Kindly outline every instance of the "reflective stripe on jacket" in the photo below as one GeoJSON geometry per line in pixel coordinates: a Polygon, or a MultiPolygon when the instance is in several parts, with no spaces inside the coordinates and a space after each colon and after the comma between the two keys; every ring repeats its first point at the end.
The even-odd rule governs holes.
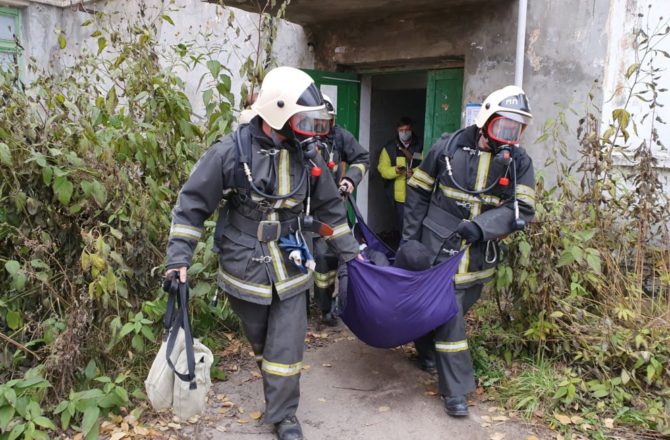
{"type": "MultiPolygon", "coordinates": [[[[483,241],[469,246],[462,260],[455,281],[459,288],[490,281],[494,275],[496,262],[486,262],[487,241],[496,240],[514,231],[513,182],[510,169],[495,161],[491,153],[478,150],[477,146],[478,128],[474,125],[467,128],[454,140],[456,147],[450,160],[455,181],[468,190],[482,190],[489,187],[505,175],[509,178],[509,185],[494,185],[492,189],[482,194],[474,195],[458,189],[446,172],[446,156],[449,137],[444,136],[438,140],[408,183],[408,190],[405,210],[403,240],[421,240],[433,253],[435,264],[445,260],[465,244],[454,232],[462,219],[469,219],[477,224],[483,232],[483,241]]],[[[532,161],[523,148],[518,148],[514,153],[516,163],[517,185],[517,196],[521,218],[528,222],[534,218],[535,192],[534,175],[532,161]]],[[[493,249],[489,247],[489,258],[493,257],[493,249]]]]}
{"type": "MultiPolygon", "coordinates": [[[[228,135],[215,142],[196,164],[188,180],[182,188],[172,214],[172,227],[167,249],[167,268],[190,266],[193,252],[202,235],[204,222],[216,209],[220,208],[215,237],[215,249],[219,254],[218,283],[225,292],[238,298],[260,304],[271,304],[273,285],[281,300],[308,290],[313,282],[311,274],[305,274],[288,259],[287,253],[280,249],[276,241],[261,242],[254,236],[246,234],[226,221],[228,210],[233,210],[254,222],[292,219],[303,213],[308,185],[311,179],[312,214],[315,218],[332,226],[338,232],[326,241],[344,262],[354,258],[358,252],[358,245],[348,227],[345,210],[334,182],[329,178],[307,178],[301,188],[290,198],[279,200],[264,199],[252,192],[247,194],[247,188],[239,188],[235,178],[237,162],[236,145],[233,135],[228,135]]],[[[256,186],[268,194],[279,195],[289,194],[298,184],[306,169],[296,145],[284,144],[278,149],[262,131],[260,118],[255,118],[248,127],[252,136],[252,177],[256,186]]],[[[323,169],[326,165],[318,155],[314,162],[323,169]]]]}

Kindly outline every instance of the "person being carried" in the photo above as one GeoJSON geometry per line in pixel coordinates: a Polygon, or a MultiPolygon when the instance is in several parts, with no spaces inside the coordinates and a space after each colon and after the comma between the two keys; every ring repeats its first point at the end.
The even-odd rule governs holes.
{"type": "Polygon", "coordinates": [[[535,189],[532,159],[520,145],[520,137],[533,117],[526,95],[520,87],[508,86],[490,94],[484,102],[474,124],[451,135],[443,135],[433,146],[425,159],[409,181],[404,220],[403,240],[420,240],[428,249],[432,264],[438,264],[459,252],[463,246],[467,245],[454,280],[459,311],[458,315],[415,343],[421,360],[436,356],[440,392],[444,399],[446,412],[452,416],[468,416],[466,395],[475,389],[474,371],[466,337],[464,315],[479,298],[484,284],[493,279],[498,255],[497,240],[519,229],[534,218],[535,189]]]}

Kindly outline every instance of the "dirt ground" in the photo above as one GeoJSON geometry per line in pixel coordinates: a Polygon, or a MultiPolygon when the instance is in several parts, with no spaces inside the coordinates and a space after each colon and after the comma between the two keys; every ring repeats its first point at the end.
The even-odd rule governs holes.
{"type": "MultiPolygon", "coordinates": [[[[548,431],[509,417],[501,409],[487,404],[483,395],[474,395],[470,401],[470,416],[461,420],[447,416],[437,392],[436,377],[417,368],[409,347],[387,350],[371,348],[358,340],[341,324],[336,328],[311,329],[306,340],[307,346],[301,380],[301,402],[297,413],[307,440],[414,440],[460,439],[477,440],[527,440],[555,438],[548,431]]],[[[183,438],[222,440],[269,440],[275,438],[272,426],[261,424],[263,405],[262,381],[248,346],[240,344],[237,350],[223,361],[228,373],[228,381],[215,383],[209,399],[209,411],[195,422],[181,427],[177,436],[183,438]]]]}

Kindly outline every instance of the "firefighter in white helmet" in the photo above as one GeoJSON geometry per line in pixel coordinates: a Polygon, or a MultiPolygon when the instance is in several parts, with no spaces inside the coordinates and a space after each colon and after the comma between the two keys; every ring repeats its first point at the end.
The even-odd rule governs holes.
{"type": "Polygon", "coordinates": [[[318,178],[319,171],[327,169],[327,165],[317,151],[316,140],[330,131],[331,118],[326,109],[320,92],[309,75],[292,67],[278,67],[267,73],[252,108],[256,115],[246,124],[241,124],[237,131],[218,139],[199,160],[181,191],[173,211],[171,232],[168,244],[166,277],[178,276],[184,283],[195,246],[202,237],[204,221],[227,199],[219,213],[215,235],[215,250],[219,255],[218,286],[227,296],[232,308],[240,318],[244,332],[250,342],[263,378],[265,401],[264,421],[275,425],[279,440],[297,440],[303,438],[300,424],[295,416],[300,396],[299,383],[307,324],[305,292],[313,286],[312,274],[281,245],[286,242],[300,242],[303,230],[320,221],[329,224],[327,244],[343,261],[349,261],[358,255],[358,245],[350,231],[337,187],[331,178],[318,178]]]}
{"type": "Polygon", "coordinates": [[[415,342],[419,356],[420,366],[425,369],[437,369],[440,391],[448,414],[455,417],[468,415],[466,395],[475,390],[474,372],[465,332],[464,315],[480,296],[483,285],[493,279],[498,261],[497,240],[521,228],[534,217],[535,193],[534,175],[532,161],[520,144],[521,136],[533,117],[526,95],[520,87],[507,86],[490,94],[485,100],[474,124],[450,135],[443,135],[436,143],[409,181],[404,221],[403,240],[420,240],[429,250],[434,265],[438,264],[465,249],[454,281],[460,312],[456,317],[415,342]]]}

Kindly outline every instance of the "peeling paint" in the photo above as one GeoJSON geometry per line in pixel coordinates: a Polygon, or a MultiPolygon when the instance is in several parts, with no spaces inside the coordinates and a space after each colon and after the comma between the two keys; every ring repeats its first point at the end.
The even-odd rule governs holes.
{"type": "Polygon", "coordinates": [[[533,29],[528,37],[529,40],[526,53],[526,57],[534,71],[536,72],[540,70],[542,66],[542,57],[538,55],[535,51],[535,44],[539,38],[540,34],[540,29],[533,29]]]}

